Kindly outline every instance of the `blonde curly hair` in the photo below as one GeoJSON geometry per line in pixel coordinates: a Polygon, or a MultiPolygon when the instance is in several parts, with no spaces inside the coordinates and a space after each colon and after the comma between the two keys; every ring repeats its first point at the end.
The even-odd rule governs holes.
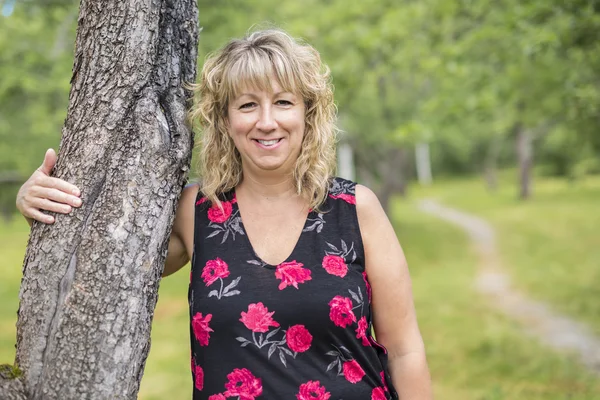
{"type": "Polygon", "coordinates": [[[236,187],[242,180],[242,164],[240,155],[227,131],[227,113],[229,102],[237,96],[244,87],[250,86],[260,90],[271,90],[271,77],[275,77],[284,90],[298,94],[303,98],[306,107],[305,118],[305,132],[300,153],[292,173],[297,193],[307,200],[311,209],[318,210],[326,198],[329,185],[335,169],[335,149],[337,129],[335,122],[336,112],[329,68],[322,63],[318,52],[311,46],[293,38],[282,30],[268,29],[249,33],[245,38],[232,40],[220,50],[208,57],[203,66],[200,83],[192,86],[195,97],[195,104],[190,113],[191,120],[200,122],[200,130],[198,171],[201,178],[200,189],[204,196],[214,204],[220,204],[219,195],[236,187]]]}

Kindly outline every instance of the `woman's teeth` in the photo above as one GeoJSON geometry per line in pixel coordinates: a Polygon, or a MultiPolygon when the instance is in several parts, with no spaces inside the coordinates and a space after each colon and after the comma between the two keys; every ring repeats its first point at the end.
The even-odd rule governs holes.
{"type": "Polygon", "coordinates": [[[267,146],[271,146],[279,142],[279,139],[275,139],[273,140],[256,140],[261,144],[267,146]]]}

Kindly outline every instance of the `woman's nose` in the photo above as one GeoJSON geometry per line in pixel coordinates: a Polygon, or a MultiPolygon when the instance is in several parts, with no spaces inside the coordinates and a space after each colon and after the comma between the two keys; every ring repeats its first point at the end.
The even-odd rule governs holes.
{"type": "Polygon", "coordinates": [[[274,117],[273,111],[272,107],[268,106],[263,106],[260,110],[260,115],[256,125],[258,129],[268,132],[277,129],[277,123],[274,117]]]}

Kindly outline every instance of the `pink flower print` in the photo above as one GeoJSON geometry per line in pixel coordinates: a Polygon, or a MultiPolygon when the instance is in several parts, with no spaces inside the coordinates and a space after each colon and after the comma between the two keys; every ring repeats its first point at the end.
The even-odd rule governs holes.
{"type": "Polygon", "coordinates": [[[326,255],[323,259],[322,264],[323,267],[329,274],[344,278],[343,277],[348,273],[348,268],[342,257],[334,255],[326,255]]]}
{"type": "Polygon", "coordinates": [[[210,332],[214,331],[209,327],[209,323],[212,318],[212,314],[207,314],[204,318],[201,313],[196,313],[192,320],[192,326],[195,337],[201,346],[208,346],[210,337],[210,332]]]}
{"type": "Polygon", "coordinates": [[[303,264],[295,261],[285,262],[278,265],[276,269],[275,276],[276,278],[282,280],[278,287],[280,291],[288,286],[292,286],[298,289],[298,283],[303,283],[312,279],[311,276],[311,272],[309,269],[303,268],[303,264]]]}
{"type": "Polygon", "coordinates": [[[311,345],[313,336],[309,332],[303,325],[294,325],[287,330],[286,335],[286,341],[288,346],[291,350],[299,353],[307,351],[311,345]]]}
{"type": "Polygon", "coordinates": [[[368,327],[367,320],[366,322],[366,317],[362,316],[358,322],[358,326],[356,330],[356,338],[362,340],[362,344],[365,346],[371,346],[371,344],[367,338],[366,335],[366,331],[368,327]]]}
{"type": "Polygon", "coordinates": [[[204,372],[201,366],[195,366],[194,372],[195,378],[195,385],[196,389],[200,391],[203,390],[204,380],[204,372]]]}
{"type": "Polygon", "coordinates": [[[369,303],[371,303],[372,293],[371,286],[368,280],[367,276],[366,271],[363,271],[362,274],[364,282],[365,282],[367,294],[368,295],[369,303]]]}
{"type": "Polygon", "coordinates": [[[216,280],[221,279],[228,277],[230,273],[228,269],[228,265],[221,259],[217,257],[216,259],[212,260],[208,260],[205,266],[201,275],[207,287],[214,283],[216,280]]]}
{"type": "Polygon", "coordinates": [[[384,388],[380,387],[377,387],[372,390],[371,399],[372,400],[386,400],[387,398],[385,395],[385,393],[384,388]]]}
{"type": "Polygon", "coordinates": [[[235,368],[232,372],[227,375],[229,381],[225,385],[226,391],[224,394],[225,397],[238,397],[242,400],[252,400],[261,395],[263,390],[261,379],[256,377],[246,368],[241,369],[235,368]]]}
{"type": "Polygon", "coordinates": [[[274,312],[268,312],[268,310],[261,302],[254,304],[250,304],[248,307],[248,312],[241,312],[241,316],[240,321],[249,329],[254,332],[259,332],[264,333],[268,331],[270,326],[279,327],[279,324],[271,318],[274,312]]]}
{"type": "Polygon", "coordinates": [[[341,194],[334,195],[330,195],[331,198],[336,199],[341,199],[345,201],[350,204],[356,204],[356,198],[355,196],[348,193],[339,193],[341,194]]]}
{"type": "Polygon", "coordinates": [[[329,315],[332,322],[337,326],[344,328],[357,320],[352,310],[352,302],[350,298],[344,297],[338,295],[333,298],[329,303],[330,309],[330,313],[329,315]]]}
{"type": "Polygon", "coordinates": [[[226,201],[221,201],[221,207],[218,206],[218,204],[215,204],[208,209],[208,217],[211,222],[218,223],[222,223],[226,221],[231,216],[232,210],[232,202],[226,201]]]}
{"type": "Polygon", "coordinates": [[[343,373],[345,377],[348,381],[352,383],[356,383],[360,381],[364,377],[365,373],[361,366],[360,366],[356,360],[352,360],[344,362],[343,367],[343,373]]]}
{"type": "Polygon", "coordinates": [[[206,197],[202,197],[194,204],[197,206],[201,204],[202,204],[207,201],[207,198],[206,197]]]}
{"type": "Polygon", "coordinates": [[[208,397],[208,400],[226,400],[226,397],[222,394],[215,394],[208,397]]]}
{"type": "Polygon", "coordinates": [[[299,388],[299,392],[296,396],[297,400],[328,400],[331,395],[328,391],[327,393],[325,387],[321,385],[319,381],[308,381],[307,383],[301,384],[299,388]]]}
{"type": "Polygon", "coordinates": [[[384,371],[382,371],[380,372],[380,376],[383,386],[384,390],[387,391],[388,391],[388,388],[386,383],[384,371]]]}

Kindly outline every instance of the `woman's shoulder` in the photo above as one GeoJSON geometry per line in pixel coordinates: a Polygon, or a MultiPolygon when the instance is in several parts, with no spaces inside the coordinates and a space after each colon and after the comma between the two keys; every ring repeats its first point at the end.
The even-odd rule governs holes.
{"type": "Polygon", "coordinates": [[[179,201],[177,209],[177,216],[181,215],[185,215],[185,219],[189,218],[189,216],[193,213],[194,209],[194,205],[197,204],[199,198],[201,198],[200,185],[199,183],[194,182],[187,184],[183,189],[179,201]]]}
{"type": "Polygon", "coordinates": [[[200,187],[200,183],[196,182],[189,182],[183,189],[180,202],[181,204],[181,201],[190,202],[195,202],[196,198],[200,196],[201,196],[200,187]]]}
{"type": "Polygon", "coordinates": [[[389,220],[376,194],[369,188],[360,184],[356,184],[355,189],[356,209],[358,220],[363,236],[368,236],[372,233],[377,231],[383,224],[388,223],[389,220]]]}
{"type": "Polygon", "coordinates": [[[332,177],[329,189],[329,197],[336,199],[342,199],[355,205],[359,208],[368,208],[381,205],[375,193],[367,187],[354,181],[339,177],[332,177]]]}
{"type": "Polygon", "coordinates": [[[335,200],[343,200],[348,203],[352,204],[356,204],[355,193],[356,182],[344,178],[338,177],[332,177],[329,182],[328,197],[335,200]]]}

